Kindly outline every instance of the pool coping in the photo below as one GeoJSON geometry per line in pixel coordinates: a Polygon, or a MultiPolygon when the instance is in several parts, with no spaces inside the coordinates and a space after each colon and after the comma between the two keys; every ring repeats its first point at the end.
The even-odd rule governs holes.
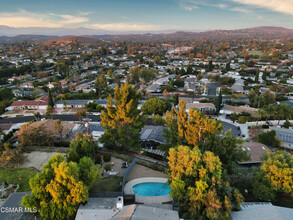
{"type": "Polygon", "coordinates": [[[167,178],[153,177],[145,177],[143,178],[138,178],[130,181],[125,185],[124,189],[124,193],[127,194],[135,194],[135,201],[139,203],[149,204],[156,203],[163,203],[172,201],[170,194],[162,196],[141,196],[134,193],[132,189],[133,186],[140,183],[151,182],[163,183],[167,183],[168,179],[167,178]]]}

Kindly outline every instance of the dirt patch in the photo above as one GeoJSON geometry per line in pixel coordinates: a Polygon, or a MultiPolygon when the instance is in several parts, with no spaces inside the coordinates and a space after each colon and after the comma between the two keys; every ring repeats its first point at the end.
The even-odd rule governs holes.
{"type": "MultiPolygon", "coordinates": [[[[35,152],[26,153],[23,155],[27,158],[26,159],[22,165],[19,167],[26,168],[30,168],[32,167],[36,169],[41,171],[42,170],[42,166],[48,162],[48,161],[52,156],[57,154],[57,152],[45,152],[33,151],[35,152]]],[[[64,156],[66,154],[61,153],[60,154],[64,156]]]]}
{"type": "Polygon", "coordinates": [[[168,178],[168,175],[165,173],[151,169],[147,167],[137,164],[135,164],[135,165],[131,171],[128,175],[126,179],[127,182],[134,179],[138,178],[149,177],[155,177],[168,178]]]}

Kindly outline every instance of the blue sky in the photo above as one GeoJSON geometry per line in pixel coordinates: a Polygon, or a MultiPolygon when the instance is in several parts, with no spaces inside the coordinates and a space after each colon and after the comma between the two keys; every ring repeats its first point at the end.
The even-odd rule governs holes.
{"type": "Polygon", "coordinates": [[[0,25],[5,25],[13,27],[56,27],[67,28],[84,27],[96,29],[101,29],[109,31],[146,31],[169,30],[202,30],[225,29],[234,29],[258,26],[280,26],[289,28],[293,28],[293,0],[77,0],[9,0],[0,0],[1,5],[0,12],[0,25]]]}

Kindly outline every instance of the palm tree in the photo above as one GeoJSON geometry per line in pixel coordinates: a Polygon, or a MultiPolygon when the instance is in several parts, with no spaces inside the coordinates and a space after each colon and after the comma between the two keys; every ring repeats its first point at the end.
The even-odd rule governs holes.
{"type": "Polygon", "coordinates": [[[67,109],[67,102],[65,100],[63,103],[63,108],[66,109],[67,109]]]}
{"type": "Polygon", "coordinates": [[[36,121],[38,121],[40,119],[41,115],[39,112],[35,112],[34,115],[36,121]]]}

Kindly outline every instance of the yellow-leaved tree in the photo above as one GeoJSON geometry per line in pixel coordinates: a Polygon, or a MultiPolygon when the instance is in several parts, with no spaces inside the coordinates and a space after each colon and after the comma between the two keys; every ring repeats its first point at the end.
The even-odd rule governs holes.
{"type": "Polygon", "coordinates": [[[282,151],[278,151],[273,153],[267,151],[264,157],[260,170],[256,174],[255,182],[253,188],[253,192],[255,196],[261,199],[268,200],[274,199],[278,193],[285,193],[293,195],[293,155],[287,152],[282,151]]]}
{"type": "Polygon", "coordinates": [[[178,148],[170,148],[168,160],[169,168],[169,182],[171,190],[171,196],[178,201],[181,210],[184,214],[183,218],[192,219],[229,219],[229,214],[232,209],[232,207],[239,208],[239,205],[244,199],[237,189],[232,190],[232,193],[229,192],[229,184],[222,175],[222,164],[220,161],[219,157],[208,151],[201,153],[198,147],[194,147],[192,150],[187,146],[179,146],[178,148]]]}
{"type": "Polygon", "coordinates": [[[31,196],[25,196],[22,201],[22,205],[33,210],[37,208],[38,213],[45,219],[72,219],[74,216],[80,204],[86,202],[88,199],[88,189],[99,176],[99,169],[93,163],[90,158],[85,157],[80,160],[80,164],[73,162],[67,162],[61,154],[55,154],[42,169],[42,173],[39,173],[33,178],[29,182],[32,192],[31,196]]]}
{"type": "Polygon", "coordinates": [[[109,147],[120,147],[126,149],[140,149],[140,134],[139,132],[144,123],[140,114],[137,108],[140,97],[140,93],[130,85],[126,83],[127,84],[122,84],[120,88],[116,86],[114,94],[115,105],[113,104],[113,100],[110,94],[108,98],[106,110],[102,112],[101,117],[102,121],[101,122],[102,126],[106,129],[105,134],[101,137],[100,141],[109,147]]]}

